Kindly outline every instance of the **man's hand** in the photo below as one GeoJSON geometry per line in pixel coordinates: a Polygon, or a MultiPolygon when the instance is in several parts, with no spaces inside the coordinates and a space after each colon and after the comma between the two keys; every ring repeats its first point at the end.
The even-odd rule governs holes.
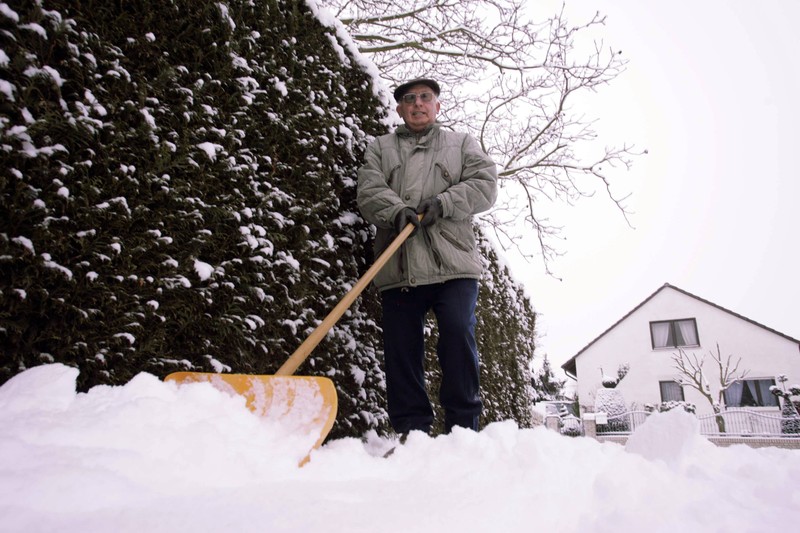
{"type": "Polygon", "coordinates": [[[420,222],[416,212],[411,207],[406,207],[396,215],[394,222],[395,229],[398,234],[410,223],[414,225],[414,229],[410,235],[409,238],[416,234],[420,226],[420,222]]]}
{"type": "Polygon", "coordinates": [[[433,224],[443,215],[443,208],[442,203],[438,196],[434,196],[423,200],[419,205],[416,212],[424,215],[422,219],[421,224],[424,228],[433,224]]]}

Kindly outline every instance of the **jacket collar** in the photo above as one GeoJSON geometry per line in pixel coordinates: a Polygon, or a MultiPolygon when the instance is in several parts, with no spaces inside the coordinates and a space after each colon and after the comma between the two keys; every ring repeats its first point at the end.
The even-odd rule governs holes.
{"type": "Polygon", "coordinates": [[[421,132],[418,133],[410,131],[405,124],[399,126],[394,133],[401,137],[415,137],[418,142],[424,142],[439,130],[442,126],[437,122],[434,123],[421,132]]]}

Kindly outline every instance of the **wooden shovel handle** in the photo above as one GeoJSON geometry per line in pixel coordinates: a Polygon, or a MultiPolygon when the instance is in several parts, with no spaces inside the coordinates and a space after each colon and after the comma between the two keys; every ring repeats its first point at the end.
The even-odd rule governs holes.
{"type": "MultiPolygon", "coordinates": [[[[389,259],[399,248],[414,230],[414,225],[409,222],[369,269],[326,317],[304,341],[278,370],[275,375],[291,376],[305,360],[333,326],[369,284],[389,259]]],[[[419,215],[420,220],[423,215],[419,215]]]]}

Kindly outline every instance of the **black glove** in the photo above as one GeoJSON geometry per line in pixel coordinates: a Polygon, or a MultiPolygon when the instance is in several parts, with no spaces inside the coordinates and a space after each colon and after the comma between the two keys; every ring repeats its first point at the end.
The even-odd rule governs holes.
{"type": "Polygon", "coordinates": [[[394,222],[394,228],[398,234],[410,223],[414,225],[414,229],[410,235],[409,238],[416,234],[420,226],[419,218],[413,209],[409,207],[406,207],[396,215],[394,222]]]}
{"type": "Polygon", "coordinates": [[[416,212],[424,215],[420,224],[424,227],[430,226],[435,223],[443,214],[443,208],[442,203],[438,196],[434,196],[423,200],[419,205],[416,212]]]}

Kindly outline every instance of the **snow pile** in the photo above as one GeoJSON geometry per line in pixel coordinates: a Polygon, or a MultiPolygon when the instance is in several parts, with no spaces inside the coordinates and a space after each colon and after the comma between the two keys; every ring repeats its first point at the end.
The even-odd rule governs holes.
{"type": "Polygon", "coordinates": [[[310,464],[296,467],[300,454],[289,436],[250,413],[240,397],[231,397],[203,383],[179,387],[142,373],[123,387],[100,386],[76,395],[74,388],[77,370],[56,364],[34,368],[17,376],[0,388],[0,511],[3,531],[149,531],[338,531],[357,532],[522,531],[597,532],[626,531],[765,531],[788,527],[800,518],[800,450],[717,448],[702,439],[683,412],[657,414],[630,439],[627,448],[583,438],[567,438],[541,428],[520,430],[512,423],[494,423],[479,433],[458,430],[448,436],[432,438],[416,433],[387,460],[380,457],[393,443],[372,434],[364,441],[349,439],[331,441],[313,454],[310,464]]]}
{"type": "Polygon", "coordinates": [[[638,454],[648,460],[662,460],[672,467],[679,467],[683,459],[691,456],[695,450],[702,452],[705,448],[715,446],[700,435],[700,424],[696,417],[680,409],[675,409],[662,413],[655,413],[649,416],[645,423],[629,438],[625,446],[626,451],[638,454]],[[669,434],[669,438],[663,437],[669,434]]]}

